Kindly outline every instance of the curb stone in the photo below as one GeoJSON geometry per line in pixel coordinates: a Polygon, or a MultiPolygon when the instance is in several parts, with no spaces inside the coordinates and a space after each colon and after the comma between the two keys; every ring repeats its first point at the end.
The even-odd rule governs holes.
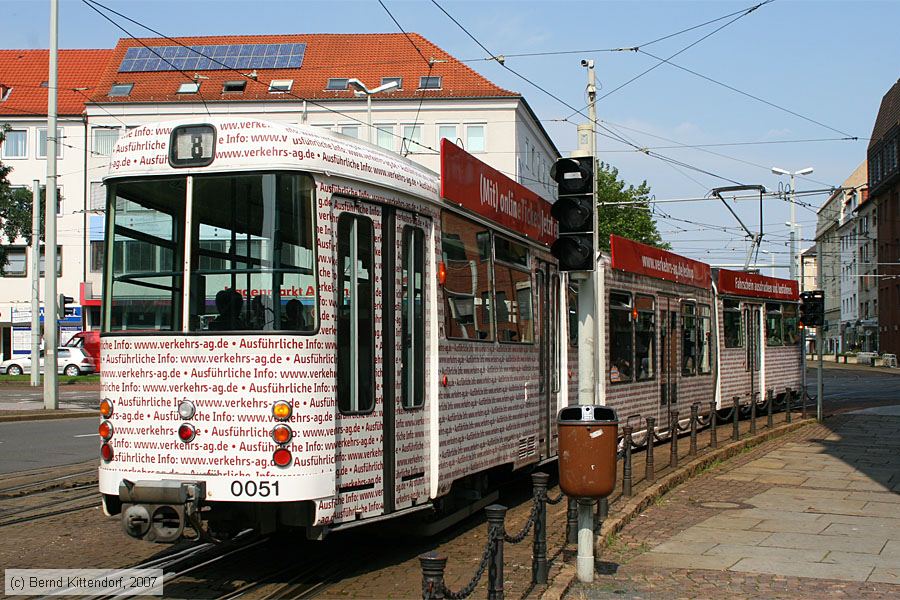
{"type": "MultiPolygon", "coordinates": [[[[813,416],[804,420],[798,420],[735,442],[730,442],[707,454],[686,463],[676,471],[667,475],[629,499],[614,516],[610,516],[602,525],[605,532],[595,538],[595,559],[601,555],[608,539],[620,531],[645,509],[674,488],[690,479],[714,462],[734,457],[746,449],[753,448],[771,440],[806,426],[817,423],[813,416]]],[[[560,600],[574,583],[576,572],[572,565],[564,564],[559,572],[548,585],[547,589],[540,596],[541,600],[560,600]]]]}
{"type": "Polygon", "coordinates": [[[88,417],[99,418],[97,411],[91,410],[83,411],[59,412],[43,412],[43,411],[31,413],[7,415],[0,414],[0,423],[11,422],[50,420],[73,418],[86,418],[88,417]]]}

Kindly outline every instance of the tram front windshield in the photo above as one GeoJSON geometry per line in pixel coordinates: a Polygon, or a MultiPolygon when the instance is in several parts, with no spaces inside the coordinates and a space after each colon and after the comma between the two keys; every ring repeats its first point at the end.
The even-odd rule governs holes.
{"type": "Polygon", "coordinates": [[[315,261],[315,186],[310,176],[293,173],[267,173],[246,175],[202,176],[187,177],[116,182],[109,186],[106,256],[106,300],[104,310],[104,331],[286,331],[311,332],[317,329],[318,301],[315,261]]]}

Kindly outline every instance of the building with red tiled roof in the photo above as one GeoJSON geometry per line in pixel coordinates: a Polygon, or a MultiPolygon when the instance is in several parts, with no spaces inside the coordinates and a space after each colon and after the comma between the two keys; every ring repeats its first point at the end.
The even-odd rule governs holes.
{"type": "Polygon", "coordinates": [[[883,96],[868,146],[868,181],[870,202],[877,211],[878,257],[879,266],[878,273],[878,328],[880,351],[900,355],[900,195],[900,79],[883,96]]]}
{"type": "MultiPolygon", "coordinates": [[[[112,52],[108,49],[61,50],[58,55],[58,84],[57,105],[59,138],[57,178],[60,197],[58,208],[58,244],[62,258],[59,291],[77,298],[80,285],[84,280],[86,252],[85,235],[87,220],[85,212],[85,171],[89,129],[86,124],[85,102],[95,90],[97,80],[104,71],[112,52]]],[[[46,180],[47,121],[49,50],[0,50],[0,124],[9,126],[5,141],[0,149],[0,160],[12,169],[8,177],[12,186],[32,188],[34,179],[44,185],[46,180]]],[[[11,325],[15,310],[29,308],[30,288],[30,272],[40,266],[31,264],[24,240],[0,240],[8,248],[9,262],[5,267],[6,275],[0,279],[0,356],[8,357],[13,350],[11,325]]]]}

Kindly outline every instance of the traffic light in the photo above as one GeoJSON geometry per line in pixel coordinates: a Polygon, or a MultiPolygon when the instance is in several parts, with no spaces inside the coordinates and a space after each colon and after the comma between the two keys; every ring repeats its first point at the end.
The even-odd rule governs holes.
{"type": "Polygon", "coordinates": [[[805,327],[820,327],[824,325],[824,292],[820,290],[801,292],[800,297],[801,301],[800,306],[800,323],[805,327]]]}
{"type": "Polygon", "coordinates": [[[67,306],[75,301],[72,297],[60,294],[58,300],[58,318],[63,319],[68,316],[74,315],[75,313],[74,307],[67,306]]]}
{"type": "Polygon", "coordinates": [[[592,271],[595,267],[595,251],[593,241],[594,219],[594,161],[592,157],[560,158],[553,166],[550,172],[551,178],[558,183],[558,198],[551,208],[551,213],[559,223],[559,233],[557,241],[551,246],[551,253],[558,259],[560,271],[592,271]]]}

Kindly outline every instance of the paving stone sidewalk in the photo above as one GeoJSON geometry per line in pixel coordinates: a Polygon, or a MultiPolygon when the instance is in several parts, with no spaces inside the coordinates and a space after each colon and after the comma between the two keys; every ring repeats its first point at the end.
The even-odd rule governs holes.
{"type": "Polygon", "coordinates": [[[829,419],[822,425],[807,426],[721,464],[665,495],[617,534],[598,559],[598,574],[593,585],[573,584],[565,597],[574,599],[615,597],[636,598],[820,598],[828,596],[856,598],[900,598],[900,413],[888,414],[845,414],[829,419]]]}

